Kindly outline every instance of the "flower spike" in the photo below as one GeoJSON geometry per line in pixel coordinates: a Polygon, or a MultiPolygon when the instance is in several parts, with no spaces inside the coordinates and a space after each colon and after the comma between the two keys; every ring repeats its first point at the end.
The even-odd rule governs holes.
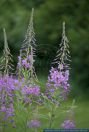
{"type": "Polygon", "coordinates": [[[7,37],[6,32],[4,27],[3,31],[4,35],[4,47],[3,54],[1,58],[1,59],[0,63],[1,62],[0,66],[0,70],[5,74],[3,75],[8,75],[11,70],[13,70],[13,66],[12,61],[13,63],[11,52],[10,54],[10,50],[8,46],[7,37]]]}
{"type": "Polygon", "coordinates": [[[55,58],[53,63],[56,64],[57,62],[58,65],[58,67],[61,71],[61,69],[67,69],[65,70],[69,69],[69,61],[71,61],[70,58],[69,45],[68,44],[69,42],[67,37],[65,33],[65,22],[63,22],[63,27],[62,36],[62,40],[61,41],[59,50],[57,52],[56,58],[55,58]],[[65,68],[63,68],[63,67],[64,67],[65,68]]]}

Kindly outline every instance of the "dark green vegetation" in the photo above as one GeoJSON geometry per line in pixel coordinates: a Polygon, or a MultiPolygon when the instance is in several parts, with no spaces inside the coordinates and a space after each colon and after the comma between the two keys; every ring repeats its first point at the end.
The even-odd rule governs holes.
{"type": "Polygon", "coordinates": [[[5,27],[7,32],[8,40],[11,51],[14,57],[15,65],[16,66],[17,61],[17,57],[19,54],[19,50],[22,42],[24,38],[24,35],[26,31],[30,16],[31,8],[33,7],[35,8],[34,21],[34,25],[37,41],[37,59],[35,64],[37,73],[44,74],[46,70],[47,74],[50,67],[50,63],[53,59],[54,57],[61,39],[62,26],[62,22],[65,21],[66,23],[66,33],[69,39],[70,43],[70,48],[72,59],[71,68],[72,66],[71,75],[72,79],[74,80],[73,83],[76,84],[79,90],[88,91],[89,87],[89,35],[89,0],[59,0],[20,0],[22,1],[16,0],[0,0],[0,54],[2,54],[3,42],[3,33],[2,28],[5,27]]]}

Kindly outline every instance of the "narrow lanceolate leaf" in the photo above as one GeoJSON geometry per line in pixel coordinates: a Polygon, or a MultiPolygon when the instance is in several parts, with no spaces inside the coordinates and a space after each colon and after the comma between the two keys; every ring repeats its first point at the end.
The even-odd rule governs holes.
{"type": "Polygon", "coordinates": [[[61,42],[59,46],[59,51],[58,49],[57,54],[53,62],[53,64],[57,64],[56,63],[58,64],[58,68],[61,69],[62,67],[60,66],[62,66],[67,69],[69,69],[69,64],[70,66],[69,62],[71,61],[70,58],[71,58],[70,55],[69,47],[68,43],[69,43],[68,39],[65,33],[65,22],[63,22],[63,29],[62,34],[62,38],[61,42]]]}
{"type": "MultiPolygon", "coordinates": [[[[30,63],[30,68],[28,68],[29,76],[29,80],[31,78],[32,81],[32,78],[36,78],[37,79],[34,66],[34,59],[35,53],[36,43],[34,42],[36,42],[34,30],[33,23],[33,19],[34,9],[32,9],[30,20],[27,30],[25,37],[25,41],[24,39],[20,52],[21,61],[25,59],[29,58],[30,55],[29,65],[30,63]]],[[[22,74],[21,71],[21,67],[20,70],[20,74],[22,74]]],[[[21,65],[23,64],[20,64],[21,62],[18,63],[21,65]]],[[[23,69],[23,66],[22,67],[23,69]]],[[[19,67],[18,68],[19,70],[19,67]]]]}
{"type": "Polygon", "coordinates": [[[2,57],[0,59],[0,69],[2,73],[6,75],[7,73],[8,75],[10,71],[11,72],[13,70],[13,66],[12,61],[13,63],[11,52],[10,54],[10,50],[8,46],[7,37],[5,29],[3,29],[4,37],[4,48],[2,57]]]}

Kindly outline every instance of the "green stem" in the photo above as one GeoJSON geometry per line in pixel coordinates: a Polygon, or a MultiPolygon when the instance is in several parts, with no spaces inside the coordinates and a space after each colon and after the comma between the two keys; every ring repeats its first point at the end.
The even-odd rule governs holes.
{"type": "Polygon", "coordinates": [[[2,132],[5,132],[5,122],[3,123],[2,132]]]}
{"type": "Polygon", "coordinates": [[[36,131],[34,132],[37,132],[37,128],[33,129],[36,131]]]}
{"type": "Polygon", "coordinates": [[[25,125],[25,132],[27,132],[27,126],[28,116],[27,114],[25,125]]]}
{"type": "Polygon", "coordinates": [[[54,116],[54,107],[52,106],[51,112],[51,116],[49,122],[49,128],[53,128],[52,127],[54,116]]]}

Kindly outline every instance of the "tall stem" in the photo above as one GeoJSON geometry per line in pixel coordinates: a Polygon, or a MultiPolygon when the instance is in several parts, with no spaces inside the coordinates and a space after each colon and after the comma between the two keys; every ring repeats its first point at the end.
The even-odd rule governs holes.
{"type": "Polygon", "coordinates": [[[49,122],[49,128],[53,128],[52,127],[54,116],[54,107],[52,106],[50,119],[49,122]]]}

